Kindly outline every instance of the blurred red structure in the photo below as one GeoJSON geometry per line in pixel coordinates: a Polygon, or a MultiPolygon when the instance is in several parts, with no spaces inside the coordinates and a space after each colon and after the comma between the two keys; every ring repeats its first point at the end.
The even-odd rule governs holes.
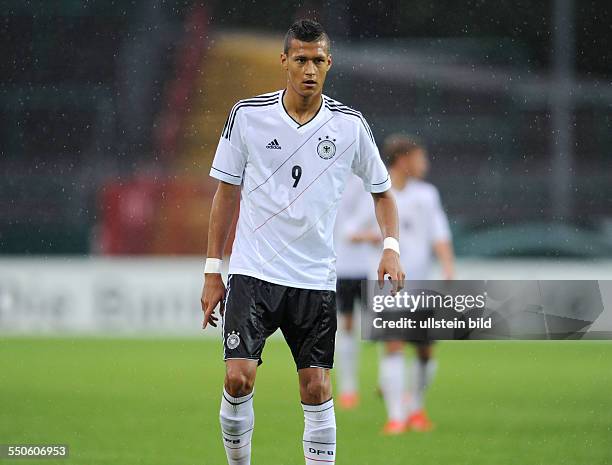
{"type": "Polygon", "coordinates": [[[169,83],[165,92],[165,103],[154,130],[154,138],[156,149],[163,157],[170,159],[175,155],[184,120],[190,101],[190,97],[202,65],[206,61],[202,59],[209,42],[208,37],[208,18],[206,6],[200,4],[195,4],[185,21],[184,35],[177,53],[175,65],[175,77],[169,83]]]}
{"type": "MultiPolygon", "coordinates": [[[[206,251],[210,209],[217,182],[209,178],[196,180],[185,178],[160,181],[154,178],[136,178],[127,182],[110,182],[100,192],[98,199],[101,222],[98,248],[103,255],[126,255],[143,254],[166,255],[204,255],[206,251]]],[[[224,253],[230,254],[237,217],[236,213],[231,233],[224,253]]]]}

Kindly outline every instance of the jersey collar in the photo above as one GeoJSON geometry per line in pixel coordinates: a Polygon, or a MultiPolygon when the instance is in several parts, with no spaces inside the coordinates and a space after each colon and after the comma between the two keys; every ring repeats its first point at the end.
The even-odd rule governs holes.
{"type": "Polygon", "coordinates": [[[307,130],[312,127],[316,127],[316,124],[312,124],[321,119],[324,112],[322,110],[324,106],[323,96],[321,94],[321,102],[319,108],[313,117],[308,121],[302,124],[299,123],[292,118],[287,111],[283,103],[283,99],[286,89],[285,89],[280,93],[280,97],[278,103],[278,109],[281,116],[285,121],[290,126],[294,129],[300,132],[307,130]]]}

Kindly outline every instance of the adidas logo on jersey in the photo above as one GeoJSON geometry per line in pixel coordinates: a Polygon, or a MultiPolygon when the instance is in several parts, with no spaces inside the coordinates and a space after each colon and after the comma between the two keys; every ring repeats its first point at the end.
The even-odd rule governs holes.
{"type": "Polygon", "coordinates": [[[275,139],[269,143],[268,144],[266,147],[268,149],[281,149],[281,147],[276,139],[275,139]]]}

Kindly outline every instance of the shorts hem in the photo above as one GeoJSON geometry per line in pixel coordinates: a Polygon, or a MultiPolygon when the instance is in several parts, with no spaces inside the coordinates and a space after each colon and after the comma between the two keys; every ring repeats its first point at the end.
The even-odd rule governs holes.
{"type": "Polygon", "coordinates": [[[312,364],[308,364],[310,365],[301,366],[297,366],[297,370],[309,368],[313,368],[330,369],[330,370],[333,369],[333,365],[321,364],[316,365],[312,364]]]}
{"type": "Polygon", "coordinates": [[[233,275],[244,275],[274,284],[300,289],[323,291],[336,291],[336,284],[335,279],[333,284],[325,285],[318,285],[310,283],[299,283],[273,278],[251,270],[230,267],[228,274],[233,275]]]}

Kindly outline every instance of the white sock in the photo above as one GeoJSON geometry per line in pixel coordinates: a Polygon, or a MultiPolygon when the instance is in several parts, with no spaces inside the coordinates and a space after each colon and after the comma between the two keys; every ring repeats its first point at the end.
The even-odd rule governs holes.
{"type": "Polygon", "coordinates": [[[416,356],[412,363],[411,370],[411,376],[410,403],[409,414],[424,408],[424,399],[425,391],[431,383],[435,374],[437,367],[437,362],[431,358],[427,361],[423,361],[416,356]]]}
{"type": "Polygon", "coordinates": [[[220,420],[223,440],[229,465],[250,465],[251,451],[251,441],[254,425],[253,392],[243,397],[231,397],[224,388],[221,401],[220,416],[220,420]]]}
{"type": "Polygon", "coordinates": [[[313,405],[301,404],[304,411],[304,425],[303,446],[306,465],[320,465],[323,463],[335,463],[336,443],[336,428],[333,399],[318,405],[313,405]]]}
{"type": "Polygon", "coordinates": [[[358,344],[351,332],[341,331],[337,335],[337,344],[338,364],[337,369],[339,384],[339,389],[341,393],[357,393],[356,366],[358,351],[358,344]]]}
{"type": "Polygon", "coordinates": [[[392,421],[403,421],[405,418],[405,412],[403,406],[403,400],[405,380],[405,361],[403,352],[396,352],[398,353],[384,354],[380,363],[380,386],[386,406],[388,419],[392,421]]]}

